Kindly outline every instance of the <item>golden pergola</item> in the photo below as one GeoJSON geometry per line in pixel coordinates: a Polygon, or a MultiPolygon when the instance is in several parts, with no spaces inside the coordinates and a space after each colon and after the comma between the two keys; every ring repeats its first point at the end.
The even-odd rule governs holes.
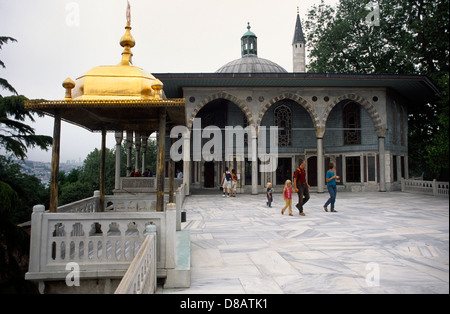
{"type": "Polygon", "coordinates": [[[127,130],[149,135],[158,130],[157,208],[158,212],[164,209],[164,177],[165,143],[166,126],[181,125],[186,125],[185,98],[167,99],[164,94],[162,82],[150,74],[131,64],[132,53],[131,48],[135,46],[135,41],[130,32],[131,28],[130,9],[128,3],[126,30],[120,41],[120,45],[124,48],[121,62],[116,65],[95,67],[74,81],[68,78],[62,84],[66,91],[65,99],[53,101],[29,101],[25,103],[25,108],[43,113],[54,117],[54,125],[50,193],[50,212],[56,212],[58,200],[58,175],[59,169],[61,120],[83,127],[93,132],[102,132],[100,171],[100,211],[104,210],[105,180],[105,159],[106,135],[108,131],[122,132],[127,130]]]}

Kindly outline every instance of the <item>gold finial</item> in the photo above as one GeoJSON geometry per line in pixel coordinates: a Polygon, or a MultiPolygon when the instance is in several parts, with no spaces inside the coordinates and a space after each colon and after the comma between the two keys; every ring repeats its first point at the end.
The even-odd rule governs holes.
{"type": "Polygon", "coordinates": [[[120,44],[123,48],[124,46],[124,51],[122,53],[122,59],[120,63],[122,65],[130,65],[131,61],[131,57],[133,56],[131,50],[135,45],[135,41],[130,31],[131,29],[131,22],[130,5],[128,1],[127,2],[127,9],[126,14],[127,24],[125,28],[126,30],[125,34],[124,34],[120,40],[120,44]]]}
{"type": "Polygon", "coordinates": [[[151,87],[155,92],[154,99],[160,99],[162,98],[162,94],[161,90],[162,90],[164,85],[163,84],[159,79],[155,79],[151,86],[151,87]]]}
{"type": "Polygon", "coordinates": [[[63,81],[62,85],[65,89],[66,91],[65,95],[65,99],[72,99],[71,91],[75,86],[75,82],[69,78],[67,78],[67,79],[63,81]]]}
{"type": "Polygon", "coordinates": [[[299,14],[299,6],[297,6],[297,14],[299,14]]]}

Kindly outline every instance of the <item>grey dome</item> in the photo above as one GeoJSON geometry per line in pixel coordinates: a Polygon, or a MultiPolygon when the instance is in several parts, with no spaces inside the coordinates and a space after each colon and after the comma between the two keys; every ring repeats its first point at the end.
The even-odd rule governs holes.
{"type": "Polygon", "coordinates": [[[244,55],[242,58],[232,61],[226,64],[217,70],[216,73],[287,73],[287,71],[283,68],[277,64],[269,60],[261,58],[255,55],[244,55]]]}

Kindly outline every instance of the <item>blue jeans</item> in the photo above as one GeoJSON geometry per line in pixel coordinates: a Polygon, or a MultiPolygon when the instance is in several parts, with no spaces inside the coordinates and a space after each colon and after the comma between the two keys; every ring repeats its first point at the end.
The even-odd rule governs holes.
{"type": "Polygon", "coordinates": [[[328,190],[330,195],[330,197],[325,204],[324,207],[327,207],[330,203],[331,205],[331,212],[332,210],[333,212],[335,203],[337,190],[336,185],[327,185],[328,190]]]}

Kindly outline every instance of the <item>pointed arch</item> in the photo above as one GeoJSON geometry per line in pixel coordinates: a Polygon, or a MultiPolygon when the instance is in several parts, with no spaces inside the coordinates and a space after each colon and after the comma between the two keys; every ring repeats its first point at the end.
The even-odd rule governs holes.
{"type": "Polygon", "coordinates": [[[234,96],[225,92],[220,92],[211,95],[205,98],[195,107],[190,116],[188,122],[188,128],[191,129],[194,119],[197,115],[200,110],[207,104],[214,100],[219,99],[225,99],[230,101],[237,105],[243,112],[250,126],[255,124],[252,113],[248,107],[245,102],[234,96]]]}
{"type": "Polygon", "coordinates": [[[379,114],[374,105],[369,101],[363,97],[359,95],[353,93],[349,93],[338,97],[327,106],[324,113],[323,120],[320,122],[324,130],[326,122],[330,113],[335,106],[342,101],[347,99],[356,102],[362,106],[369,114],[373,122],[376,131],[383,130],[382,122],[379,114]]]}
{"type": "Polygon", "coordinates": [[[273,98],[263,106],[258,117],[258,119],[256,122],[258,127],[261,124],[263,117],[265,113],[272,105],[281,100],[287,99],[292,100],[296,102],[302,106],[309,114],[313,122],[315,128],[319,128],[317,127],[320,126],[320,120],[317,114],[314,110],[312,105],[308,103],[308,101],[296,94],[287,92],[273,98]]]}

